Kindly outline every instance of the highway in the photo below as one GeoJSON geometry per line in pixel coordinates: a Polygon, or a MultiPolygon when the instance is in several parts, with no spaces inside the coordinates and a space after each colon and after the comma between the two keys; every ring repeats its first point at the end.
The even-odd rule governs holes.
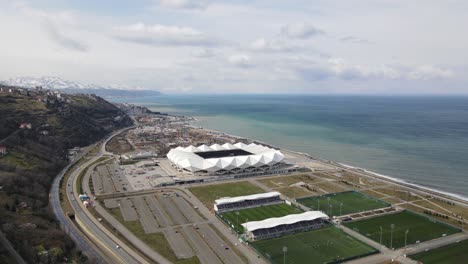
{"type": "Polygon", "coordinates": [[[86,209],[78,199],[78,195],[73,190],[78,177],[82,170],[86,168],[105,154],[108,154],[105,150],[105,144],[114,136],[123,131],[132,127],[115,132],[100,145],[99,153],[89,161],[75,169],[67,181],[66,195],[70,203],[74,210],[76,223],[83,229],[81,231],[63,211],[60,205],[60,182],[67,170],[80,159],[76,159],[65,168],[60,173],[54,180],[49,196],[51,206],[64,231],[73,239],[77,245],[88,257],[92,262],[99,263],[149,263],[117,238],[97,221],[94,217],[90,216],[86,209]]]}
{"type": "Polygon", "coordinates": [[[55,216],[60,223],[62,228],[72,239],[88,258],[94,262],[99,263],[107,263],[105,255],[97,249],[94,245],[75,225],[72,221],[65,213],[62,208],[60,204],[60,182],[69,168],[75,164],[79,159],[75,159],[74,161],[64,168],[54,180],[49,195],[49,201],[55,216]]]}

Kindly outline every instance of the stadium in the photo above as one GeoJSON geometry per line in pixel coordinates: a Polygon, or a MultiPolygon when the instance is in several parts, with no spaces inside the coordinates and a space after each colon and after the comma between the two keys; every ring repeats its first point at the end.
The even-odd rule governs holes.
{"type": "Polygon", "coordinates": [[[252,241],[274,238],[299,232],[304,232],[322,227],[328,223],[328,216],[321,212],[317,211],[310,211],[299,214],[293,214],[276,218],[271,218],[260,221],[255,221],[242,224],[246,233],[247,238],[252,241]]]}
{"type": "Polygon", "coordinates": [[[223,145],[215,144],[210,146],[202,145],[198,147],[190,146],[185,148],[179,147],[172,149],[168,152],[167,156],[173,167],[190,174],[205,175],[220,175],[244,173],[265,172],[281,166],[284,156],[279,150],[252,143],[248,145],[241,143],[232,144],[228,143],[223,145]]]}

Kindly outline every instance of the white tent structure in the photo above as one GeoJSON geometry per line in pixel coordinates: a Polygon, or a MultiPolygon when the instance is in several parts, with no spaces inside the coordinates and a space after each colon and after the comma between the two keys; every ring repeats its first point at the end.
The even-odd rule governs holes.
{"type": "Polygon", "coordinates": [[[239,209],[243,209],[261,206],[264,205],[273,204],[283,202],[280,197],[281,194],[278,192],[269,192],[267,193],[262,193],[244,196],[222,198],[215,200],[214,209],[217,212],[222,212],[239,209]]]}
{"type": "Polygon", "coordinates": [[[255,221],[244,223],[242,225],[249,239],[256,240],[278,237],[284,235],[319,228],[325,224],[325,220],[330,219],[327,215],[319,211],[310,211],[299,214],[293,214],[281,217],[267,219],[260,221],[255,221]]]}
{"type": "Polygon", "coordinates": [[[187,172],[194,173],[222,174],[261,171],[265,171],[278,164],[284,159],[284,155],[279,150],[252,143],[248,145],[243,143],[231,144],[228,143],[223,145],[215,144],[211,146],[203,145],[198,147],[190,146],[185,148],[179,147],[172,149],[168,152],[167,156],[174,166],[187,172]],[[199,153],[220,153],[226,151],[228,156],[211,158],[204,158],[199,153]],[[236,151],[237,149],[245,152],[241,155],[229,155],[229,151],[236,151]]]}

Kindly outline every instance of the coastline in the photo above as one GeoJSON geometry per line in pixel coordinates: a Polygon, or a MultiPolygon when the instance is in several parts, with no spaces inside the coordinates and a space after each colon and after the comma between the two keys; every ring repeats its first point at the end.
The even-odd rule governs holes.
{"type": "MultiPolygon", "coordinates": [[[[192,128],[199,129],[212,133],[220,134],[225,135],[238,139],[245,139],[257,142],[266,145],[271,146],[277,149],[304,156],[330,165],[331,164],[338,167],[351,170],[355,172],[359,171],[369,177],[374,177],[383,180],[388,181],[394,184],[401,185],[405,187],[413,188],[417,190],[429,193],[443,197],[453,199],[460,202],[464,203],[468,203],[468,197],[458,194],[436,189],[418,184],[419,183],[411,183],[397,177],[382,174],[358,167],[335,161],[322,159],[322,158],[314,156],[310,154],[287,149],[278,147],[274,145],[254,139],[239,136],[230,134],[225,132],[193,125],[193,124],[187,125],[192,128]]],[[[194,116],[192,120],[197,120],[194,116]]]]}

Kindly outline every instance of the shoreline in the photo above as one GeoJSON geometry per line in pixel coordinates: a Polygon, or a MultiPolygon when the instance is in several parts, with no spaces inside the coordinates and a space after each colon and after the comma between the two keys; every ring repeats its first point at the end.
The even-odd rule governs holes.
{"type": "MultiPolygon", "coordinates": [[[[416,189],[418,191],[422,191],[437,195],[446,198],[448,198],[463,202],[464,203],[468,203],[468,197],[460,194],[453,193],[446,191],[436,189],[415,183],[408,182],[405,180],[397,177],[386,175],[368,170],[367,169],[349,165],[341,162],[323,159],[312,155],[307,153],[296,151],[278,147],[274,145],[254,139],[239,136],[230,134],[222,131],[218,131],[213,129],[205,128],[201,126],[196,126],[192,124],[187,125],[192,128],[204,130],[212,133],[226,135],[235,138],[240,139],[244,139],[253,141],[285,151],[296,154],[305,156],[327,164],[331,164],[339,167],[343,167],[347,169],[352,170],[356,172],[356,170],[360,171],[370,177],[374,177],[383,180],[389,181],[395,184],[416,189]]],[[[194,121],[199,119],[192,117],[194,121]]]]}

